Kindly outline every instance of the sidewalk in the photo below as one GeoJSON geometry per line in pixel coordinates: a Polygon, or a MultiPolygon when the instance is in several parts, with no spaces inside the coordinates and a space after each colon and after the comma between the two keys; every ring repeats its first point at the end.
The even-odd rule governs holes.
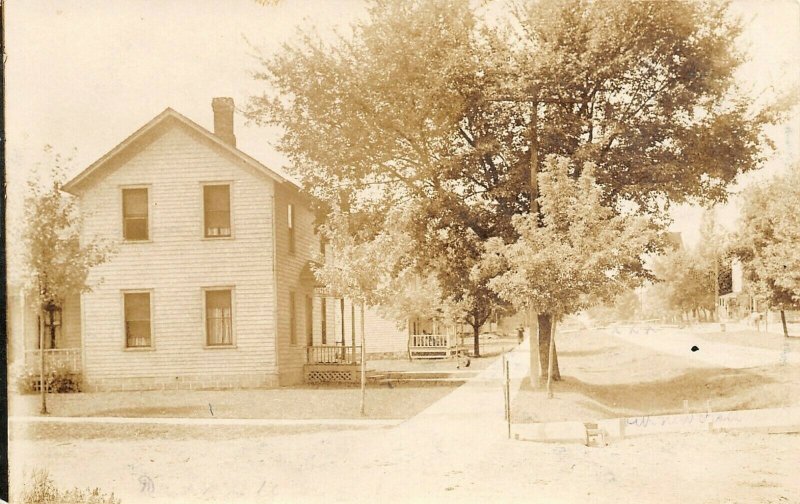
{"type": "MultiPolygon", "coordinates": [[[[460,387],[399,426],[404,431],[427,436],[433,434],[447,437],[449,441],[455,439],[472,444],[493,443],[507,438],[507,425],[505,421],[503,360],[501,356],[493,363],[473,377],[460,387]]],[[[506,354],[509,365],[511,399],[529,372],[529,342],[527,338],[522,344],[512,347],[506,354]]]]}

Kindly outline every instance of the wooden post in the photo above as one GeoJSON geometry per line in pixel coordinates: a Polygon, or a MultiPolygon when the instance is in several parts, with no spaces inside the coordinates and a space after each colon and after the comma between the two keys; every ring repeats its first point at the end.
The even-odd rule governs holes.
{"type": "Polygon", "coordinates": [[[361,346],[361,375],[360,379],[361,385],[360,412],[361,416],[366,416],[365,407],[366,370],[365,347],[365,334],[364,332],[365,328],[364,319],[365,309],[363,301],[361,304],[361,322],[360,320],[361,332],[360,338],[361,346]]]}
{"type": "Polygon", "coordinates": [[[715,301],[714,322],[720,322],[719,301],[719,261],[715,250],[714,263],[714,299],[715,301]]]}
{"type": "Polygon", "coordinates": [[[554,313],[551,317],[551,330],[549,346],[548,357],[548,365],[547,388],[547,394],[548,398],[553,398],[552,385],[552,378],[554,355],[554,341],[556,330],[556,314],[554,313]]]}
{"type": "Polygon", "coordinates": [[[531,155],[530,164],[530,190],[531,194],[530,209],[530,214],[537,215],[539,211],[538,204],[538,179],[539,157],[538,153],[539,149],[538,134],[538,109],[539,101],[535,98],[531,101],[532,107],[530,129],[530,151],[531,155]]]}
{"type": "Polygon", "coordinates": [[[510,373],[509,364],[506,360],[504,364],[505,370],[505,385],[507,401],[507,429],[508,439],[511,439],[511,409],[510,386],[510,373]]]}
{"type": "MultiPolygon", "coordinates": [[[[508,397],[507,390],[503,382],[502,385],[504,396],[504,419],[508,419],[509,410],[508,397]]],[[[503,349],[502,357],[501,362],[503,373],[503,378],[505,378],[506,368],[506,360],[505,349],[503,349]]]]}
{"type": "MultiPolygon", "coordinates": [[[[41,405],[40,414],[44,415],[48,414],[46,402],[47,386],[45,382],[45,359],[44,355],[45,351],[45,328],[44,317],[41,317],[39,327],[39,332],[40,370],[40,383],[41,405]]],[[[41,315],[45,315],[43,311],[41,315]]]]}
{"type": "Polygon", "coordinates": [[[355,306],[351,299],[351,342],[354,349],[354,356],[355,358],[356,337],[356,333],[355,310],[355,306]]]}
{"type": "Polygon", "coordinates": [[[345,332],[345,300],[343,296],[340,300],[341,323],[342,346],[342,347],[346,347],[345,332]]]}

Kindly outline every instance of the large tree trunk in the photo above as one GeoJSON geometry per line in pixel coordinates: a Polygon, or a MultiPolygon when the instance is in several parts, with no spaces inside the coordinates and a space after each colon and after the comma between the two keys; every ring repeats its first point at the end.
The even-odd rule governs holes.
{"type": "Polygon", "coordinates": [[[785,316],[785,312],[782,308],[780,311],[782,325],[783,329],[784,337],[789,337],[787,325],[785,316]]]}
{"type": "Polygon", "coordinates": [[[480,347],[479,342],[480,330],[480,326],[472,326],[473,327],[474,345],[474,356],[476,357],[480,357],[480,347]]]}
{"type": "MultiPolygon", "coordinates": [[[[542,380],[546,378],[549,365],[549,359],[550,343],[552,331],[552,314],[537,314],[538,326],[539,379],[541,384],[542,380]]],[[[553,347],[553,365],[552,380],[557,381],[561,380],[556,347],[554,342],[553,347]]]]}
{"type": "Polygon", "coordinates": [[[556,321],[552,320],[551,326],[550,341],[548,347],[548,363],[547,386],[547,395],[549,399],[553,397],[552,387],[553,375],[553,371],[555,352],[555,343],[556,321]]]}

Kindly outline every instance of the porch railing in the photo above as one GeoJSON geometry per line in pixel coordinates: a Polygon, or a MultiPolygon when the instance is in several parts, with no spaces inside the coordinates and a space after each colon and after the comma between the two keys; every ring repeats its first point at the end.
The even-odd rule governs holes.
{"type": "MultiPolygon", "coordinates": [[[[82,368],[81,363],[81,348],[65,348],[61,349],[44,349],[45,370],[50,371],[60,369],[68,373],[80,373],[82,368]]],[[[26,369],[34,373],[40,373],[41,357],[41,351],[37,349],[25,351],[25,361],[26,369]]]]}
{"type": "Polygon", "coordinates": [[[446,334],[441,334],[427,335],[424,334],[420,335],[411,335],[410,347],[447,347],[454,346],[455,343],[451,341],[452,338],[446,334]]]}
{"type": "Polygon", "coordinates": [[[457,339],[455,336],[446,334],[435,334],[431,335],[421,334],[412,334],[409,338],[409,357],[412,359],[447,359],[457,356],[457,339]]]}
{"type": "Polygon", "coordinates": [[[360,362],[360,356],[361,346],[325,345],[315,345],[307,347],[307,364],[354,364],[360,362]]]}

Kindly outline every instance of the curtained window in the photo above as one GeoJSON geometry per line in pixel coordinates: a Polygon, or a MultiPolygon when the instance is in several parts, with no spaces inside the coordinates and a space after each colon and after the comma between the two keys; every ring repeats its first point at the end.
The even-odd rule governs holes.
{"type": "Polygon", "coordinates": [[[222,290],[209,290],[205,291],[206,312],[206,333],[208,346],[224,346],[233,344],[232,315],[232,298],[230,289],[222,290]]]}
{"type": "Polygon", "coordinates": [[[124,293],[125,330],[126,348],[145,348],[152,347],[151,305],[149,292],[124,293]]]}
{"type": "Polygon", "coordinates": [[[231,231],[230,184],[222,185],[207,185],[203,186],[204,217],[204,236],[207,238],[231,237],[231,231]]]}

